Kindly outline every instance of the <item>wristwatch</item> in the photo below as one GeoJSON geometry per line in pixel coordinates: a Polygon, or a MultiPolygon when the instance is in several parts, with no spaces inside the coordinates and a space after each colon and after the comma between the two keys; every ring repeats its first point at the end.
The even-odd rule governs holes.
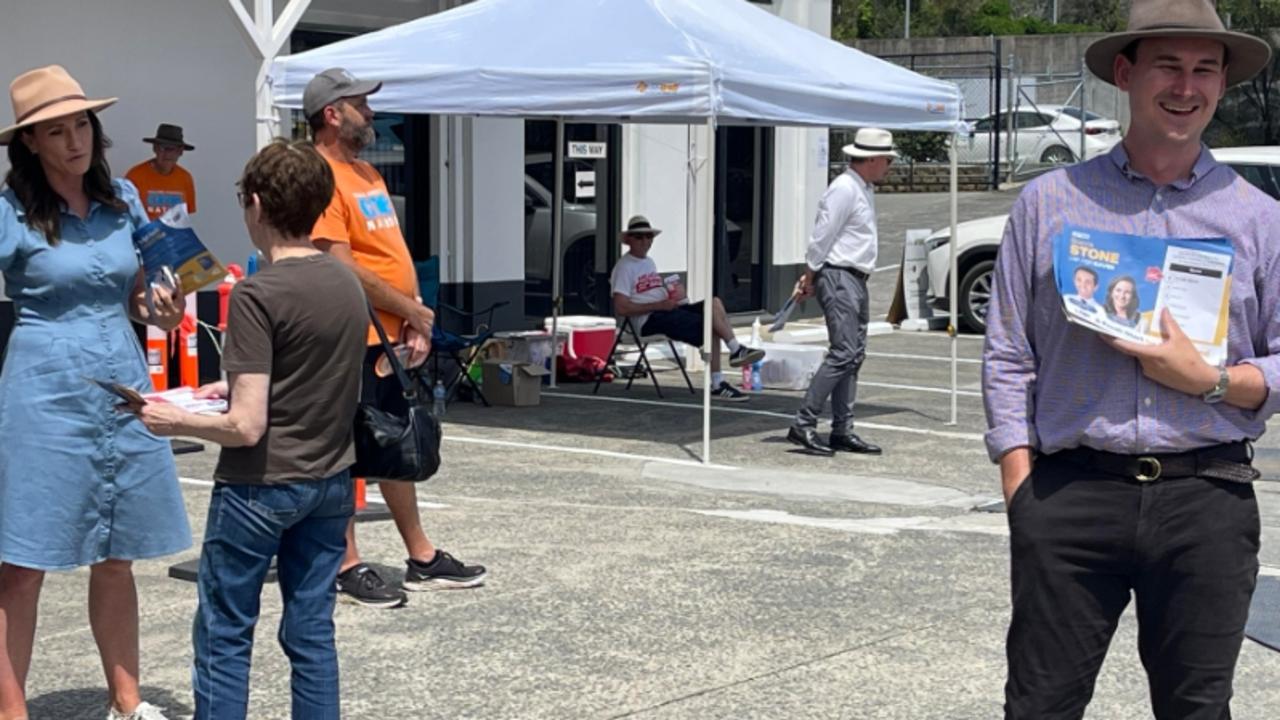
{"type": "Polygon", "coordinates": [[[1221,402],[1227,394],[1230,380],[1227,366],[1219,366],[1219,377],[1215,386],[1211,389],[1202,395],[1203,401],[1211,404],[1221,402]]]}

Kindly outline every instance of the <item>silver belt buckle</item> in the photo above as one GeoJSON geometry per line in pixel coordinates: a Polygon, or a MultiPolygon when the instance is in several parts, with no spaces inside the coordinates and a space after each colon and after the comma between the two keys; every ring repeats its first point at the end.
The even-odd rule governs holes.
{"type": "Polygon", "coordinates": [[[1162,473],[1162,468],[1161,464],[1157,458],[1150,456],[1138,457],[1139,470],[1135,476],[1136,480],[1143,483],[1152,482],[1159,479],[1162,473]]]}

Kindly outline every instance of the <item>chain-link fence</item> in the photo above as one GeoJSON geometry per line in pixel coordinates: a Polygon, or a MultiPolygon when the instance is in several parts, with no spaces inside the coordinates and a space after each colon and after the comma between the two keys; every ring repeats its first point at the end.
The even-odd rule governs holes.
{"type": "MultiPolygon", "coordinates": [[[[1121,139],[1121,96],[1089,75],[1082,64],[1068,70],[1021,67],[1015,55],[1001,56],[1001,39],[994,38],[988,51],[893,54],[879,57],[928,76],[956,83],[964,100],[967,130],[956,137],[961,190],[995,189],[1005,182],[1024,180],[1054,167],[1096,157],[1110,150],[1121,139]]],[[[896,138],[905,161],[898,163],[886,183],[889,190],[908,191],[946,190],[950,183],[946,166],[951,137],[942,133],[900,133],[896,138]]],[[[838,149],[851,138],[852,129],[832,129],[832,173],[840,171],[845,161],[838,149]]]]}

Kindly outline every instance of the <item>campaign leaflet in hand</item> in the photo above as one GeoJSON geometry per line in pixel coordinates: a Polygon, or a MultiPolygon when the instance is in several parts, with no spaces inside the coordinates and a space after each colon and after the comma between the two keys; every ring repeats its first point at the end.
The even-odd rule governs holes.
{"type": "Polygon", "coordinates": [[[227,271],[194,233],[185,203],[179,203],[168,210],[160,217],[144,225],[133,233],[133,239],[141,257],[149,287],[153,284],[171,286],[165,271],[167,267],[176,278],[182,294],[192,293],[224,278],[227,271]]]}
{"type": "Polygon", "coordinates": [[[136,409],[149,403],[170,404],[196,414],[215,415],[227,412],[229,406],[226,399],[218,398],[195,398],[193,388],[181,387],[159,392],[142,392],[123,384],[86,377],[86,380],[115,395],[126,405],[136,409]]]}
{"type": "Polygon", "coordinates": [[[1208,363],[1222,364],[1226,358],[1233,247],[1227,238],[1187,239],[1149,237],[1107,232],[1068,225],[1054,240],[1054,277],[1069,321],[1113,337],[1146,344],[1162,343],[1158,319],[1166,307],[1208,363]]]}

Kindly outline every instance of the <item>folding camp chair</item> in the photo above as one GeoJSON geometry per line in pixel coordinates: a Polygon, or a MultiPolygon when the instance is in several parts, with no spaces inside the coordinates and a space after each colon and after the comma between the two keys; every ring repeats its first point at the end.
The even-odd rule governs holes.
{"type": "Polygon", "coordinates": [[[484,344],[493,334],[493,315],[498,308],[508,305],[508,301],[497,302],[481,310],[470,312],[445,304],[439,300],[439,257],[433,256],[427,260],[414,263],[423,303],[435,311],[436,316],[432,331],[431,348],[427,363],[432,365],[435,379],[442,379],[441,364],[443,360],[456,365],[457,375],[445,381],[446,403],[451,402],[461,384],[465,384],[486,407],[490,405],[480,387],[468,373],[467,369],[477,356],[484,344]],[[459,333],[446,330],[446,313],[451,317],[470,321],[471,331],[467,333],[459,333]]]}
{"type": "Polygon", "coordinates": [[[678,351],[672,339],[665,335],[659,334],[641,336],[637,331],[630,317],[624,317],[618,328],[615,340],[603,367],[597,374],[593,394],[597,394],[605,372],[614,364],[614,359],[625,336],[630,336],[638,350],[638,359],[628,374],[627,390],[629,390],[638,372],[642,370],[650,377],[659,398],[664,397],[659,383],[645,352],[649,345],[666,343],[670,349],[680,371],[691,394],[697,394],[678,351]]]}

